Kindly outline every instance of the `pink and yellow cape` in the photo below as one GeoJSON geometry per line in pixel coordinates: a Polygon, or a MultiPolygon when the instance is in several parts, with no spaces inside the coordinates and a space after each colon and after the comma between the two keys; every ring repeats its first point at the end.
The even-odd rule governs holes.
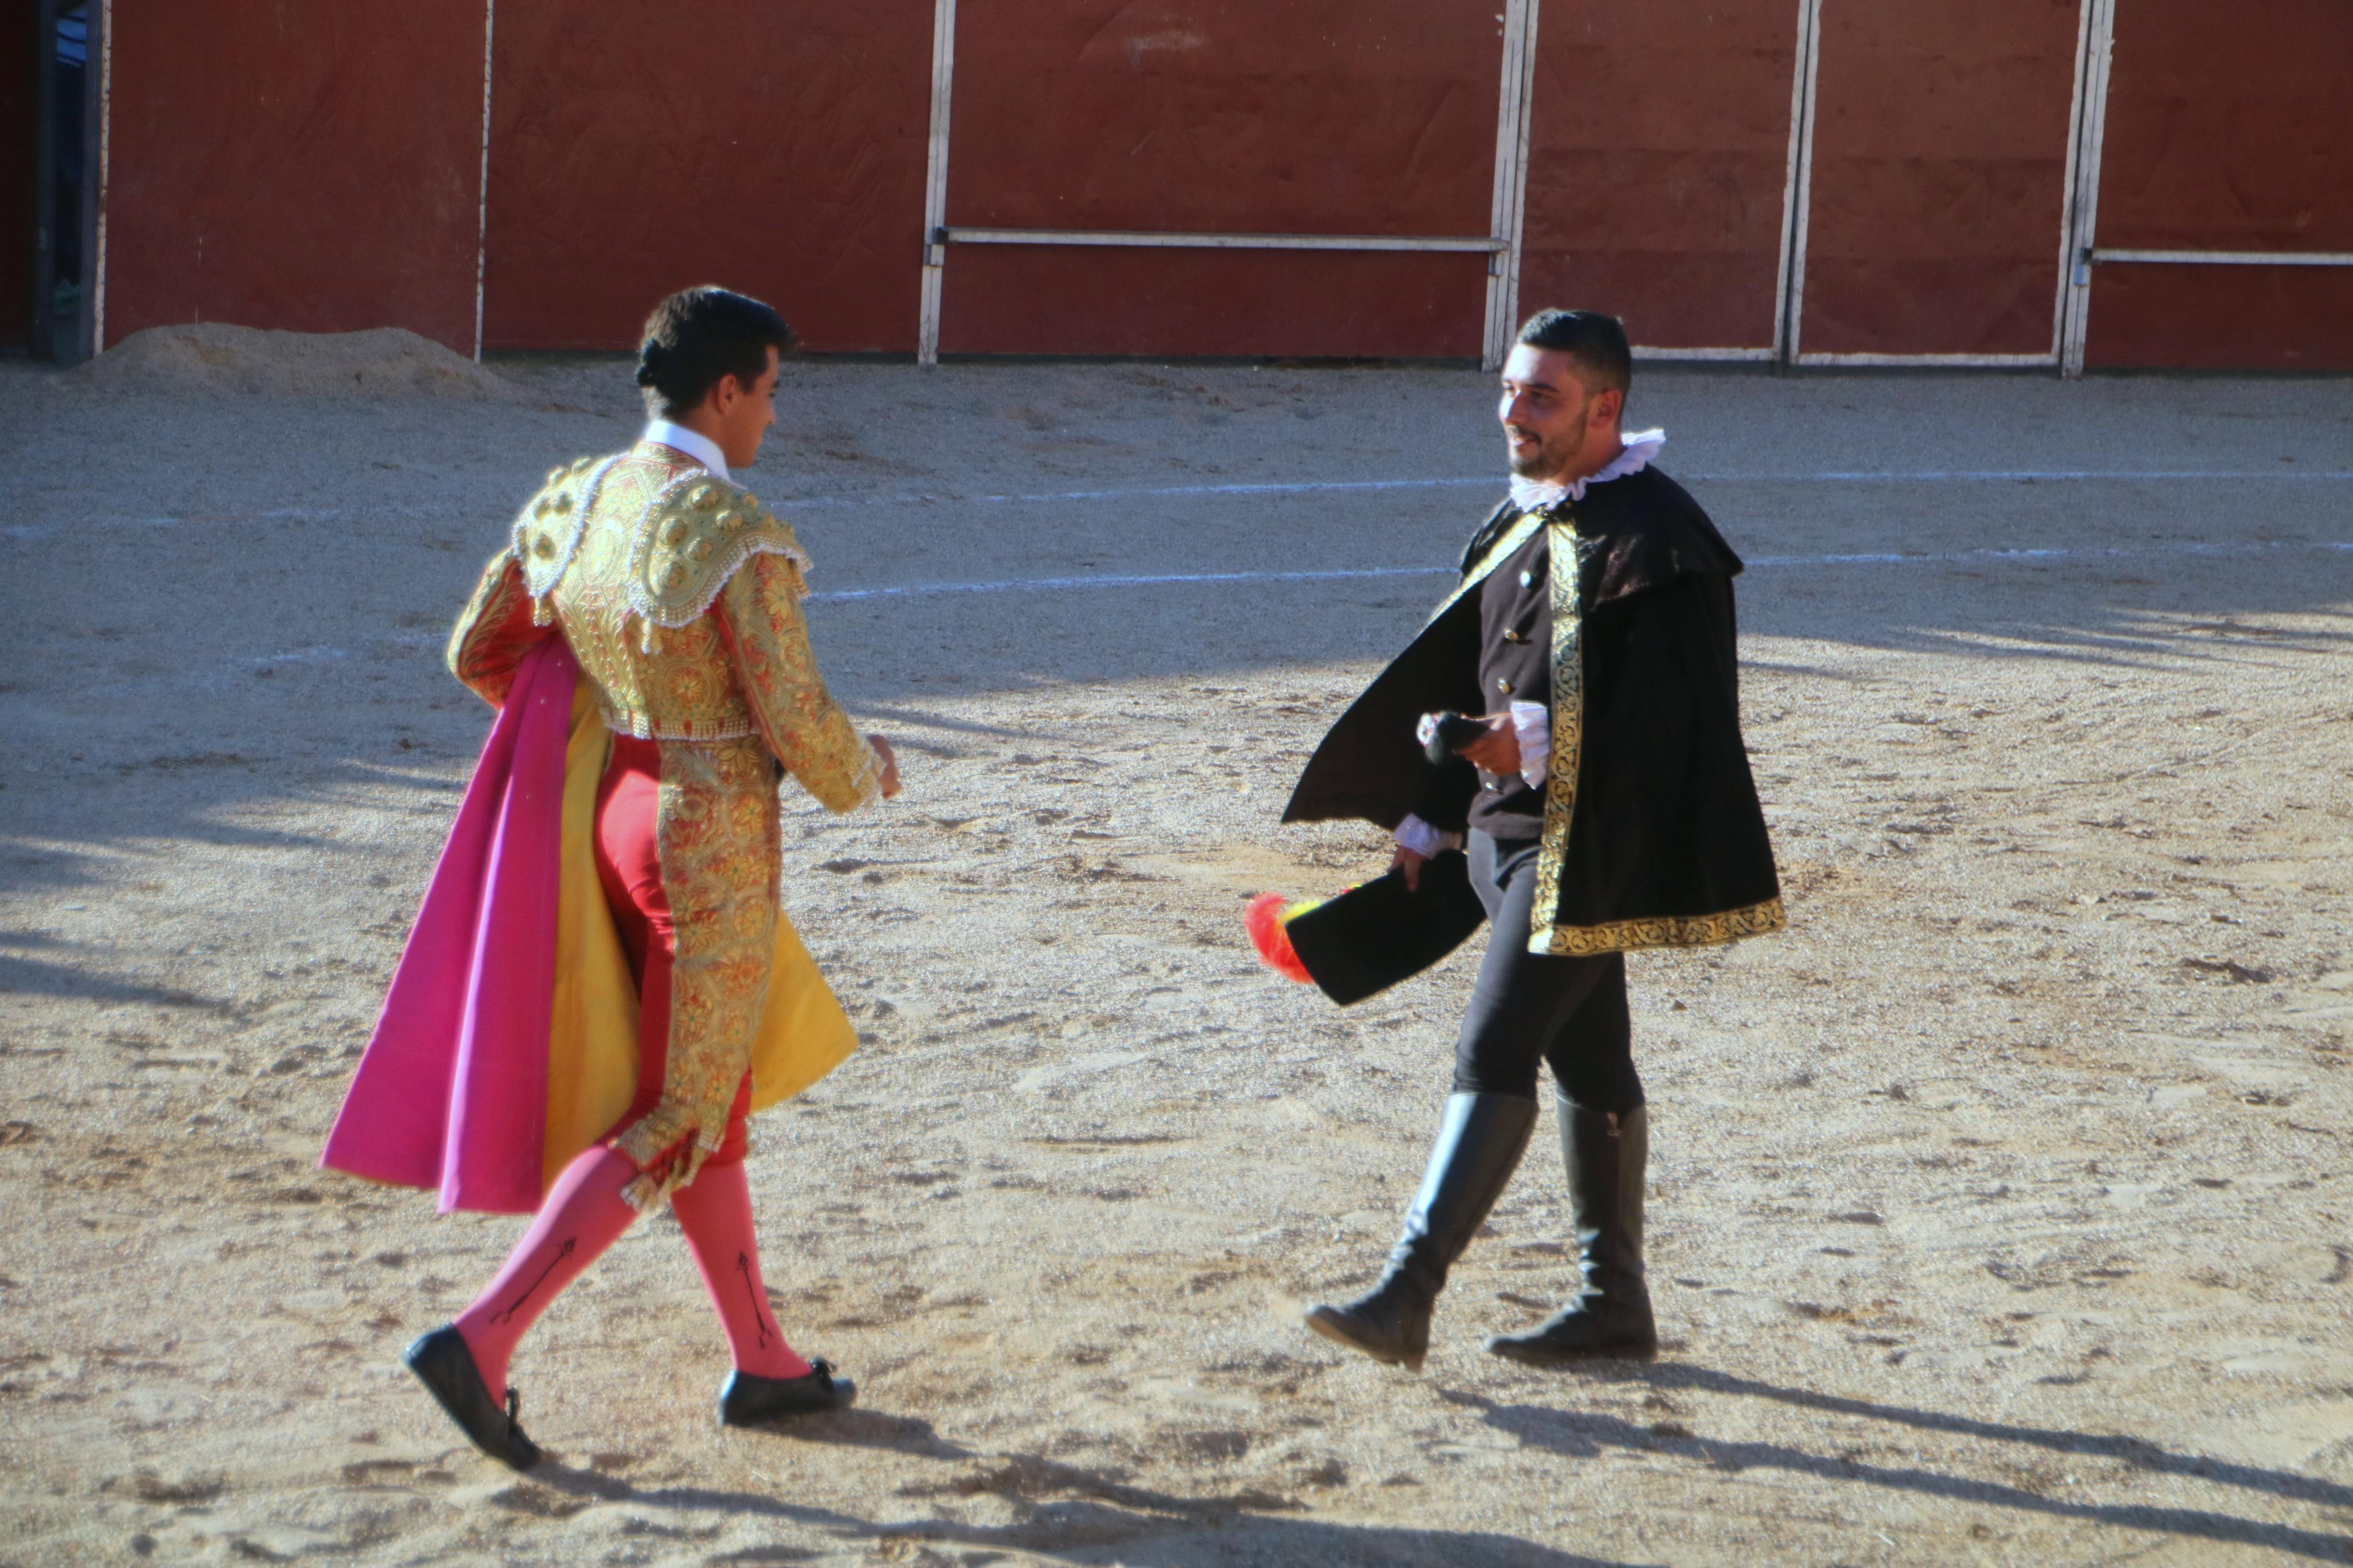
{"type": "MultiPolygon", "coordinates": [[[[441,1210],[533,1213],[557,1172],[611,1130],[628,1110],[637,1081],[638,997],[595,868],[594,813],[610,741],[593,690],[561,636],[549,636],[525,657],[488,739],[396,972],[381,1015],[322,1156],[322,1165],[375,1181],[437,1190],[441,1210]]],[[[752,1056],[754,1110],[798,1094],[846,1058],[855,1033],[787,920],[780,916],[771,983],[752,1056]]]]}

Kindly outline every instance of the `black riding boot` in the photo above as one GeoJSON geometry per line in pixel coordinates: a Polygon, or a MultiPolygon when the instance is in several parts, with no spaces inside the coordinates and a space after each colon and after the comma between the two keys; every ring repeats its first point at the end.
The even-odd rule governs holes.
{"type": "Polygon", "coordinates": [[[1306,1324],[1318,1333],[1382,1362],[1419,1370],[1427,1352],[1431,1310],[1451,1266],[1506,1187],[1528,1141],[1538,1110],[1533,1100],[1497,1094],[1457,1093],[1450,1097],[1425,1176],[1381,1280],[1370,1293],[1343,1305],[1317,1305],[1305,1314],[1306,1324]]]}
{"type": "Polygon", "coordinates": [[[1555,1365],[1584,1357],[1605,1356],[1648,1360],[1657,1353],[1657,1332],[1644,1279],[1642,1240],[1648,1113],[1643,1106],[1620,1114],[1584,1110],[1561,1098],[1556,1102],[1583,1285],[1572,1301],[1528,1333],[1493,1336],[1485,1347],[1493,1353],[1533,1365],[1555,1365]]]}

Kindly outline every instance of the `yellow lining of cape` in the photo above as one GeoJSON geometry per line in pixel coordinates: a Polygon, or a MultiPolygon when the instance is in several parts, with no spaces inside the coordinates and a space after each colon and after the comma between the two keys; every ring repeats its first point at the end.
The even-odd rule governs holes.
{"type": "MultiPolygon", "coordinates": [[[[595,866],[595,808],[612,739],[601,717],[593,683],[584,676],[575,680],[563,796],[554,979],[547,1071],[547,1110],[543,1146],[543,1177],[549,1184],[574,1157],[603,1138],[627,1111],[636,1089],[639,998],[595,866]]],[[[753,1110],[789,1099],[823,1078],[855,1048],[855,1031],[781,910],[769,990],[752,1052],[753,1110]]]]}

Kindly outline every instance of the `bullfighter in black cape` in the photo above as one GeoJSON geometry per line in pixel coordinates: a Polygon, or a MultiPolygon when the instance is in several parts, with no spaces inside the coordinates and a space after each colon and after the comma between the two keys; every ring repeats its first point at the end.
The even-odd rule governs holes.
{"type": "Polygon", "coordinates": [[[1443,1280],[1513,1175],[1536,1122],[1539,1063],[1552,1067],[1581,1279],[1565,1307],[1530,1331],[1491,1338],[1488,1350],[1525,1363],[1553,1365],[1588,1355],[1652,1356],[1658,1338],[1643,1276],[1642,1215],[1649,1118],[1631,1054],[1623,953],[1722,943],[1784,924],[1775,864],[1739,728],[1733,581],[1742,565],[1694,500],[1651,464],[1664,434],[1620,431],[1631,362],[1621,323],[1596,312],[1544,310],[1527,321],[1504,370],[1501,414],[1514,477],[1511,495],[1472,536],[1458,585],[1404,653],[1355,702],[1314,753],[1283,820],[1367,819],[1394,832],[1398,848],[1388,875],[1289,921],[1282,931],[1307,973],[1345,1004],[1442,958],[1485,919],[1494,927],[1459,1037],[1453,1087],[1421,1186],[1379,1284],[1356,1300],[1311,1309],[1309,1327],[1382,1362],[1419,1367],[1443,1280]]]}

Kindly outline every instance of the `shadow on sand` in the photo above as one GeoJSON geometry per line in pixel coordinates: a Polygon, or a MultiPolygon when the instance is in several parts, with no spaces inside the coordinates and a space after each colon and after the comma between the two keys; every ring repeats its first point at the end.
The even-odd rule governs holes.
{"type": "MultiPolygon", "coordinates": [[[[1477,1412],[1486,1423],[1526,1446],[1570,1458],[1589,1458],[1609,1449],[1652,1451],[1690,1458],[1723,1471],[1765,1468],[1884,1488],[1963,1502],[2010,1508],[2099,1525],[2173,1534],[2334,1562],[2353,1562],[2353,1536],[2327,1534],[2210,1510],[2132,1503],[2099,1504],[2047,1497],[2023,1488],[1912,1467],[1879,1466],[1776,1443],[1720,1440],[1658,1429],[1613,1415],[1523,1404],[1504,1404],[1471,1393],[1443,1392],[1441,1398],[1477,1412]]],[[[1762,1398],[1829,1414],[1866,1418],[1985,1441],[2022,1444],[2059,1453],[2110,1459],[2152,1476],[2183,1477],[2338,1509],[2353,1508],[2353,1488],[2295,1473],[2166,1450],[2141,1438],[2007,1424],[1787,1387],[1689,1364],[1598,1363],[1586,1375],[1646,1384],[1659,1389],[1762,1398]]]]}
{"type": "MultiPolygon", "coordinates": [[[[984,1455],[941,1437],[928,1421],[872,1411],[852,1411],[797,1423],[786,1440],[895,1449],[913,1457],[963,1462],[955,1474],[900,1489],[910,1500],[1001,1498],[1013,1504],[1020,1521],[995,1526],[916,1513],[901,1520],[869,1519],[818,1504],[757,1493],[691,1487],[635,1487],[615,1478],[552,1462],[533,1469],[531,1481],[572,1497],[653,1508],[713,1512],[799,1527],[841,1542],[999,1549],[1074,1560],[1111,1550],[1130,1568],[1189,1568],[1236,1561],[1314,1563],[1322,1568],[1418,1568],[1438,1563],[1455,1568],[1634,1568],[1631,1564],[1575,1553],[1496,1533],[1352,1525],[1306,1518],[1298,1500],[1253,1489],[1203,1496],[1178,1496],[1129,1484],[1112,1472],[1069,1465],[1032,1455],[984,1455]]],[[[783,1542],[745,1547],[711,1559],[714,1563],[785,1563],[814,1555],[805,1545],[783,1542]]]]}
{"type": "MultiPolygon", "coordinates": [[[[886,1521],[768,1495],[687,1487],[637,1488],[614,1478],[550,1463],[533,1472],[533,1481],[580,1498],[774,1520],[849,1542],[908,1542],[1078,1555],[1115,1548],[1120,1562],[1153,1568],[1237,1560],[1372,1565],[1442,1563],[1493,1568],[1608,1568],[1604,1561],[1495,1533],[1351,1525],[1307,1518],[1297,1500],[1256,1489],[1184,1497],[1130,1484],[1116,1472],[1076,1467],[1029,1454],[987,1455],[944,1438],[924,1420],[860,1410],[793,1427],[789,1440],[882,1448],[960,1464],[955,1473],[900,1489],[910,1500],[999,1497],[1014,1504],[1020,1521],[996,1526],[921,1515],[886,1521]]],[[[1442,1390],[1441,1396],[1534,1451],[1585,1459],[1613,1450],[1663,1454],[1726,1472],[1769,1469],[2118,1529],[2156,1532],[2329,1562],[2353,1562],[2353,1539],[2213,1510],[2152,1504],[2075,1502],[2012,1485],[1919,1468],[1876,1465],[1775,1442],[1720,1440],[1609,1415],[1442,1390]]],[[[1656,1389],[1759,1398],[1820,1413],[1883,1421],[1921,1430],[2116,1461],[2151,1477],[2180,1477],[2331,1508],[2353,1510],[2353,1488],[2313,1477],[2165,1449],[2140,1438],[2010,1424],[1781,1386],[1689,1364],[1603,1363],[1585,1371],[1587,1377],[1643,1383],[1656,1389]]],[[[804,1549],[778,1543],[714,1559],[723,1563],[784,1562],[804,1549]]]]}

